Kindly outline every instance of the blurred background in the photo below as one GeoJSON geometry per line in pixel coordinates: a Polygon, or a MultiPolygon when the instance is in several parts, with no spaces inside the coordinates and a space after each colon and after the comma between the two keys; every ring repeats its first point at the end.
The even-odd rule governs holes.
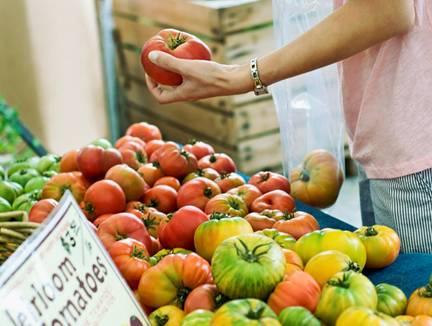
{"type": "MultiPolygon", "coordinates": [[[[242,172],[251,173],[266,169],[282,172],[281,144],[277,117],[271,96],[257,98],[251,94],[193,102],[160,106],[148,93],[139,59],[140,49],[143,43],[162,28],[171,27],[190,32],[202,38],[212,49],[214,60],[225,63],[243,63],[253,57],[258,57],[274,48],[271,0],[207,1],[167,0],[96,0],[16,0],[0,2],[0,96],[16,109],[24,123],[49,151],[61,154],[72,148],[77,148],[99,137],[117,138],[131,122],[146,121],[156,124],[161,130],[165,138],[184,143],[194,138],[209,142],[219,152],[226,152],[234,158],[242,172]]],[[[354,165],[346,152],[347,179],[337,204],[329,210],[330,214],[356,225],[361,225],[354,165]]]]}

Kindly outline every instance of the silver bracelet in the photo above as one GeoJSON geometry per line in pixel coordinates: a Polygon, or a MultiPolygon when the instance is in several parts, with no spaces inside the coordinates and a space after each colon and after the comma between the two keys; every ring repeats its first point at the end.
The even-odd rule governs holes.
{"type": "Polygon", "coordinates": [[[254,58],[250,60],[250,73],[252,80],[254,84],[254,92],[256,96],[262,95],[264,94],[268,94],[268,90],[267,88],[262,82],[259,75],[258,67],[257,58],[254,58]]]}

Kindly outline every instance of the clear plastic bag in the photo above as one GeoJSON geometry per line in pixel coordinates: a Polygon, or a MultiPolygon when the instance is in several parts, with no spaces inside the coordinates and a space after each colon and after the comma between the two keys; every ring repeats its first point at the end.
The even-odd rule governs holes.
{"type": "MultiPolygon", "coordinates": [[[[279,82],[271,88],[277,112],[280,128],[283,153],[283,160],[285,173],[293,181],[293,170],[303,164],[306,157],[313,151],[319,149],[325,150],[335,158],[334,168],[339,168],[339,172],[335,174],[334,187],[337,191],[336,198],[342,183],[340,173],[343,177],[344,165],[344,151],[345,133],[338,76],[337,65],[332,65],[321,69],[279,82]]],[[[282,47],[299,36],[318,23],[333,11],[333,0],[318,1],[314,0],[273,0],[274,29],[277,46],[282,47]]],[[[305,200],[309,196],[296,196],[310,205],[323,208],[330,206],[336,199],[323,203],[305,200]]],[[[310,176],[303,178],[308,180],[310,176]]]]}

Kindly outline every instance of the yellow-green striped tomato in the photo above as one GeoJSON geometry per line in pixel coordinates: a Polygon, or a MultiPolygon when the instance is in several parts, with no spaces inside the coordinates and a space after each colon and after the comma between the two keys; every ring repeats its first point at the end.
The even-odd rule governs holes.
{"type": "Polygon", "coordinates": [[[392,285],[384,283],[376,285],[376,289],[378,297],[377,311],[381,312],[393,317],[403,315],[406,309],[407,303],[407,299],[403,291],[396,287],[392,285]]]}
{"type": "Polygon", "coordinates": [[[198,309],[188,314],[182,321],[181,326],[209,326],[211,322],[213,316],[213,312],[202,309],[198,309]]]}
{"type": "Polygon", "coordinates": [[[383,313],[377,312],[371,309],[363,307],[351,307],[343,312],[337,320],[336,326],[365,326],[363,325],[372,326],[399,326],[399,323],[393,318],[383,313]]]}
{"type": "Polygon", "coordinates": [[[303,307],[299,307],[288,307],[283,309],[279,315],[279,320],[282,326],[321,326],[320,321],[316,318],[314,316],[309,310],[303,307]]]}

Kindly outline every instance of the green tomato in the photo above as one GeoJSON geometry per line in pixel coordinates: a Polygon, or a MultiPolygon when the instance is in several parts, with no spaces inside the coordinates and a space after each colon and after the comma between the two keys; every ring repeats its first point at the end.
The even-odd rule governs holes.
{"type": "Polygon", "coordinates": [[[270,238],[276,241],[276,243],[283,247],[281,248],[294,250],[295,245],[296,241],[292,236],[286,233],[279,231],[275,229],[266,229],[256,232],[257,234],[261,234],[270,238]]]}
{"type": "Polygon", "coordinates": [[[21,186],[25,187],[26,183],[32,179],[39,176],[39,173],[34,169],[25,169],[14,173],[14,174],[10,176],[9,180],[20,184],[21,186]]]}
{"type": "Polygon", "coordinates": [[[210,326],[211,321],[213,316],[213,312],[202,309],[198,309],[188,314],[182,321],[181,326],[210,326]]]}
{"type": "Polygon", "coordinates": [[[34,190],[34,191],[22,195],[15,199],[13,203],[12,208],[14,210],[22,210],[28,212],[29,212],[31,208],[34,204],[40,200],[41,196],[41,191],[39,190],[34,190]]]}
{"type": "Polygon", "coordinates": [[[0,213],[7,212],[12,210],[12,207],[10,203],[4,198],[0,197],[0,213]]]}
{"type": "Polygon", "coordinates": [[[3,166],[0,165],[0,181],[5,179],[5,171],[3,167],[3,166]]]}
{"type": "Polygon", "coordinates": [[[216,249],[213,255],[211,263],[214,281],[221,293],[232,299],[241,298],[249,298],[266,299],[276,286],[283,278],[285,270],[285,258],[282,249],[274,240],[262,235],[253,233],[249,234],[243,234],[229,238],[221,243],[216,249]]]}
{"type": "Polygon", "coordinates": [[[384,283],[376,285],[376,289],[378,298],[377,311],[381,312],[393,317],[399,316],[404,314],[407,304],[407,299],[403,291],[395,286],[384,283]]]}
{"type": "Polygon", "coordinates": [[[265,325],[270,326],[275,325],[280,325],[276,315],[266,303],[260,300],[254,299],[241,299],[237,300],[234,300],[227,303],[220,307],[214,314],[211,325],[238,326],[246,326],[265,325]]]}
{"type": "Polygon", "coordinates": [[[24,189],[24,190],[26,193],[31,192],[35,190],[42,189],[43,187],[49,179],[49,178],[43,176],[39,176],[28,181],[25,186],[24,189]]]}
{"type": "Polygon", "coordinates": [[[0,181],[0,197],[4,198],[5,199],[10,203],[13,203],[15,199],[17,196],[15,190],[15,189],[11,183],[11,182],[4,181],[0,181]]]}
{"type": "Polygon", "coordinates": [[[320,326],[321,324],[319,320],[315,318],[315,316],[307,309],[303,307],[287,307],[280,312],[279,316],[279,320],[282,326],[320,326]]]}
{"type": "Polygon", "coordinates": [[[26,162],[17,162],[19,163],[15,163],[10,166],[7,171],[7,174],[9,178],[14,174],[22,170],[25,170],[33,168],[30,163],[26,162]]]}
{"type": "Polygon", "coordinates": [[[113,147],[110,141],[104,138],[101,138],[97,139],[90,143],[93,145],[101,147],[105,149],[108,149],[113,147]]]}
{"type": "Polygon", "coordinates": [[[52,170],[60,160],[61,158],[57,155],[51,154],[47,154],[49,155],[46,155],[41,158],[40,159],[36,166],[36,170],[40,173],[42,173],[49,170],[52,170]]]}
{"type": "Polygon", "coordinates": [[[318,306],[314,314],[325,323],[330,325],[334,325],[339,316],[347,309],[351,307],[358,306],[364,307],[372,309],[376,309],[377,305],[377,295],[375,287],[367,277],[359,273],[351,271],[339,272],[329,279],[323,288],[318,306]]]}

